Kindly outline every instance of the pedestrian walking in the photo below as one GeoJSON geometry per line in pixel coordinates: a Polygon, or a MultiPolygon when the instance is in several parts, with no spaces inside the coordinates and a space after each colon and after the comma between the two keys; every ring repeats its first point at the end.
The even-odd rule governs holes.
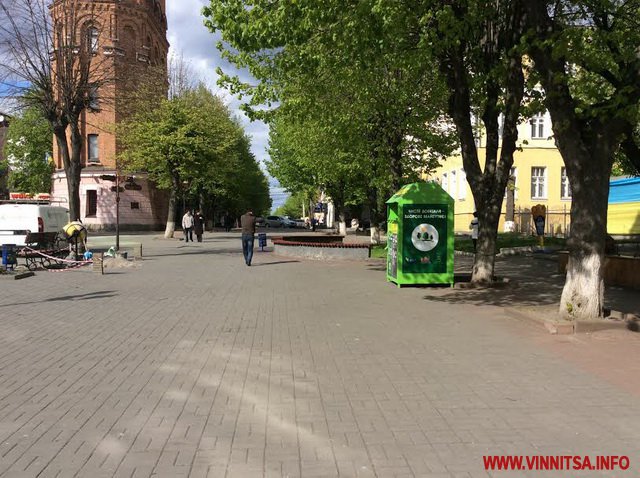
{"type": "Polygon", "coordinates": [[[194,223],[193,230],[196,236],[197,242],[202,242],[202,238],[204,230],[205,219],[201,211],[197,210],[193,218],[194,223]]]}
{"type": "Polygon", "coordinates": [[[479,224],[477,211],[473,213],[473,218],[469,226],[469,228],[471,231],[471,237],[473,242],[473,246],[474,252],[476,252],[477,246],[478,234],[478,230],[479,224]]]}
{"type": "Polygon", "coordinates": [[[224,217],[223,219],[224,225],[223,223],[226,232],[230,232],[232,228],[233,224],[233,220],[230,214],[227,212],[224,217]]]}
{"type": "Polygon", "coordinates": [[[190,209],[187,209],[182,219],[182,226],[185,237],[185,242],[189,242],[189,238],[193,243],[193,235],[194,219],[190,209]]]}
{"type": "Polygon", "coordinates": [[[256,218],[253,214],[252,210],[249,209],[245,214],[241,216],[242,244],[243,255],[247,266],[251,266],[253,253],[254,237],[256,226],[256,218]]]}

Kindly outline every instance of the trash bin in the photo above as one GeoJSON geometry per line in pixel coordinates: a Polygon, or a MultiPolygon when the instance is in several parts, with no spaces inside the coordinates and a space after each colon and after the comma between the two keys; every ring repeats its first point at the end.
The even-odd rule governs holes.
{"type": "Polygon", "coordinates": [[[388,209],[388,217],[387,236],[388,240],[387,255],[387,279],[399,285],[436,284],[454,284],[454,199],[435,182],[419,182],[406,185],[387,201],[388,209]]]}
{"type": "Polygon", "coordinates": [[[16,245],[12,244],[2,244],[2,266],[6,269],[12,269],[17,263],[16,249],[16,245]]]}
{"type": "Polygon", "coordinates": [[[261,249],[262,252],[265,249],[263,248],[267,246],[267,234],[265,233],[259,233],[258,236],[258,244],[261,249]]]}

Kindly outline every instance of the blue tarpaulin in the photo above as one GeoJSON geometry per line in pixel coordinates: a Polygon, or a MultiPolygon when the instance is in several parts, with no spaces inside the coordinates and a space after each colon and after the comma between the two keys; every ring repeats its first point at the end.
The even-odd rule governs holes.
{"type": "Polygon", "coordinates": [[[609,200],[609,204],[614,204],[634,202],[640,202],[640,177],[636,178],[630,178],[614,180],[610,182],[609,200]]]}

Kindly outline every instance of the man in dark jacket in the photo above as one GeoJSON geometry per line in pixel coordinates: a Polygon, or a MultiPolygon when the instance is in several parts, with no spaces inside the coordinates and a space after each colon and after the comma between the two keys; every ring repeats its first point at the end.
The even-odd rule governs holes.
{"type": "Polygon", "coordinates": [[[223,218],[223,228],[224,226],[226,232],[230,232],[232,230],[233,224],[233,219],[231,215],[227,212],[223,218]]]}
{"type": "Polygon", "coordinates": [[[241,216],[242,242],[243,255],[247,266],[251,266],[251,264],[253,253],[254,237],[256,226],[256,218],[251,210],[248,210],[245,214],[241,216]]]}
{"type": "Polygon", "coordinates": [[[203,215],[200,210],[197,210],[195,215],[193,216],[194,220],[194,225],[193,230],[196,236],[198,242],[202,242],[202,238],[204,230],[204,226],[205,220],[203,215]]]}

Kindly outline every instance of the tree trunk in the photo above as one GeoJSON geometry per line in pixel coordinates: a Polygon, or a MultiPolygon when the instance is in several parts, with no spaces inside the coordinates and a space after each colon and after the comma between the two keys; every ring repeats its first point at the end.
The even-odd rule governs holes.
{"type": "Polygon", "coordinates": [[[165,239],[173,238],[175,230],[175,219],[177,203],[177,197],[179,185],[179,178],[176,176],[172,176],[172,186],[170,191],[168,207],[167,221],[164,235],[165,239]]]}
{"type": "Polygon", "coordinates": [[[80,205],[80,201],[81,163],[81,158],[83,143],[83,138],[77,123],[70,125],[71,153],[67,175],[67,181],[69,196],[69,208],[71,220],[80,220],[81,216],[80,205]]]}
{"type": "Polygon", "coordinates": [[[54,129],[54,134],[62,160],[67,182],[68,196],[68,204],[70,220],[75,221],[80,219],[79,185],[80,181],[80,167],[73,162],[69,148],[69,144],[67,140],[66,127],[61,126],[54,129]]]}
{"type": "Polygon", "coordinates": [[[489,190],[484,193],[488,198],[479,204],[477,209],[478,215],[478,237],[473,269],[472,274],[472,282],[478,284],[492,284],[494,277],[495,258],[497,242],[497,231],[500,218],[502,202],[502,195],[494,191],[489,190]]]}
{"type": "MultiPolygon", "coordinates": [[[[582,176],[581,185],[576,184],[572,192],[571,217],[571,232],[568,240],[569,256],[566,281],[562,293],[559,312],[562,317],[570,319],[585,319],[602,317],[604,310],[604,285],[603,276],[604,252],[607,230],[607,219],[609,180],[611,167],[607,167],[606,162],[595,158],[580,158],[578,164],[566,159],[568,174],[572,174],[575,169],[580,168],[578,173],[582,176]]],[[[595,151],[594,156],[602,157],[607,155],[607,151],[595,151]]]]}
{"type": "Polygon", "coordinates": [[[341,202],[338,204],[334,202],[334,206],[336,209],[338,218],[337,225],[337,233],[340,235],[346,236],[346,222],[345,207],[343,203],[341,202]]]}
{"type": "Polygon", "coordinates": [[[386,205],[381,198],[385,195],[380,192],[378,188],[374,187],[369,189],[368,199],[370,215],[370,240],[371,244],[380,244],[380,231],[381,227],[386,220],[386,205]]]}
{"type": "Polygon", "coordinates": [[[372,223],[370,227],[370,243],[376,245],[382,244],[381,243],[380,228],[379,228],[375,225],[372,223]]]}

